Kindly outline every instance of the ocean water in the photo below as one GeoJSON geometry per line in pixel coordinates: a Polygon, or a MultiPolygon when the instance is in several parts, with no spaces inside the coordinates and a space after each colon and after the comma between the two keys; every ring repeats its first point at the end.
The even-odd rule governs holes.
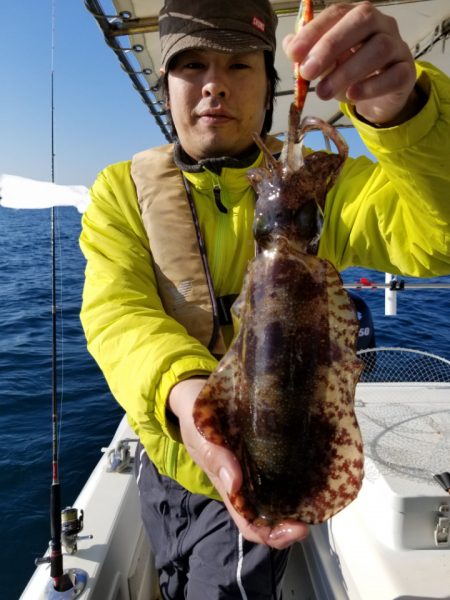
{"type": "MultiPolygon", "coordinates": [[[[51,280],[50,211],[19,211],[0,209],[0,513],[1,517],[0,574],[0,597],[4,600],[14,600],[18,598],[34,568],[34,559],[42,555],[50,539],[49,512],[51,473],[51,280]]],[[[99,370],[87,351],[78,316],[83,282],[84,261],[78,246],[80,215],[73,209],[58,209],[57,214],[57,275],[59,395],[61,401],[60,477],[63,507],[73,502],[100,456],[100,448],[109,443],[123,412],[111,396],[99,370]]],[[[378,345],[408,347],[438,354],[450,360],[450,290],[406,290],[398,295],[398,317],[384,317],[384,295],[382,291],[362,290],[361,295],[371,307],[378,345]]],[[[351,283],[363,276],[378,282],[384,282],[384,274],[351,268],[343,274],[345,282],[351,283]]],[[[434,281],[450,283],[449,276],[434,281]]]]}
{"type": "MultiPolygon", "coordinates": [[[[0,512],[1,516],[0,597],[4,600],[14,600],[18,598],[34,568],[34,559],[42,555],[50,539],[49,504],[51,477],[51,276],[50,211],[17,211],[0,208],[0,274],[0,512]]],[[[57,210],[57,241],[55,246],[58,257],[57,289],[59,316],[63,313],[63,318],[58,327],[59,369],[59,398],[62,394],[60,460],[61,506],[68,506],[76,498],[87,476],[101,456],[100,448],[108,444],[123,412],[109,393],[101,373],[87,351],[78,316],[83,282],[84,262],[78,243],[80,216],[74,208],[57,210]]]]}

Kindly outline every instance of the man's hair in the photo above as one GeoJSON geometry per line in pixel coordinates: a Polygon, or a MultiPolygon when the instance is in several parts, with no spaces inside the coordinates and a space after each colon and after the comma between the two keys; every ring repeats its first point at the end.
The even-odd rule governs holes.
{"type": "MultiPolygon", "coordinates": [[[[275,67],[273,54],[269,51],[264,51],[264,57],[266,73],[269,84],[269,100],[262,129],[262,131],[258,133],[264,138],[270,131],[272,127],[274,106],[276,89],[279,82],[279,77],[275,67]]],[[[169,100],[168,77],[173,61],[170,61],[167,70],[159,77],[158,86],[161,91],[165,104],[169,100]]],[[[167,110],[168,123],[172,133],[172,139],[177,139],[177,134],[171,115],[170,110],[167,110]]]]}

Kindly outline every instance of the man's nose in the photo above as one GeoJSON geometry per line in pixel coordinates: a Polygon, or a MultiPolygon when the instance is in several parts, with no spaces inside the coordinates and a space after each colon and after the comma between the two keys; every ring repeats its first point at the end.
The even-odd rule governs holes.
{"type": "Polygon", "coordinates": [[[225,98],[228,94],[228,86],[226,82],[224,77],[218,74],[216,70],[210,70],[206,73],[206,77],[203,85],[202,92],[204,97],[214,97],[225,98]]]}

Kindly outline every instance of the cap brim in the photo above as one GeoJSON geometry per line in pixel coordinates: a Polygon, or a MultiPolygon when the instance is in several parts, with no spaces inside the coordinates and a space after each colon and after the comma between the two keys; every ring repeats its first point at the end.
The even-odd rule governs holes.
{"type": "Polygon", "coordinates": [[[191,49],[210,49],[215,51],[229,54],[234,53],[238,54],[241,53],[263,50],[273,51],[271,45],[256,36],[241,32],[222,30],[204,30],[199,32],[183,35],[181,36],[172,43],[169,48],[165,48],[166,52],[161,58],[162,60],[161,68],[166,71],[169,63],[174,57],[184,51],[191,49]]]}

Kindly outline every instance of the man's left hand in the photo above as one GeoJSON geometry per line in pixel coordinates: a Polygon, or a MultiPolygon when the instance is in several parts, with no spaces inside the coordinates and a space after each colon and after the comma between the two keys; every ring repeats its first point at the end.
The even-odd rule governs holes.
{"type": "Polygon", "coordinates": [[[416,78],[414,60],[408,47],[401,37],[396,20],[378,10],[368,0],[357,4],[335,4],[324,10],[296,34],[287,36],[283,42],[284,49],[289,58],[301,65],[300,73],[307,80],[320,79],[316,89],[317,95],[324,100],[334,98],[354,105],[358,115],[370,123],[387,126],[401,123],[411,117],[419,103],[414,89],[416,78]]]}

